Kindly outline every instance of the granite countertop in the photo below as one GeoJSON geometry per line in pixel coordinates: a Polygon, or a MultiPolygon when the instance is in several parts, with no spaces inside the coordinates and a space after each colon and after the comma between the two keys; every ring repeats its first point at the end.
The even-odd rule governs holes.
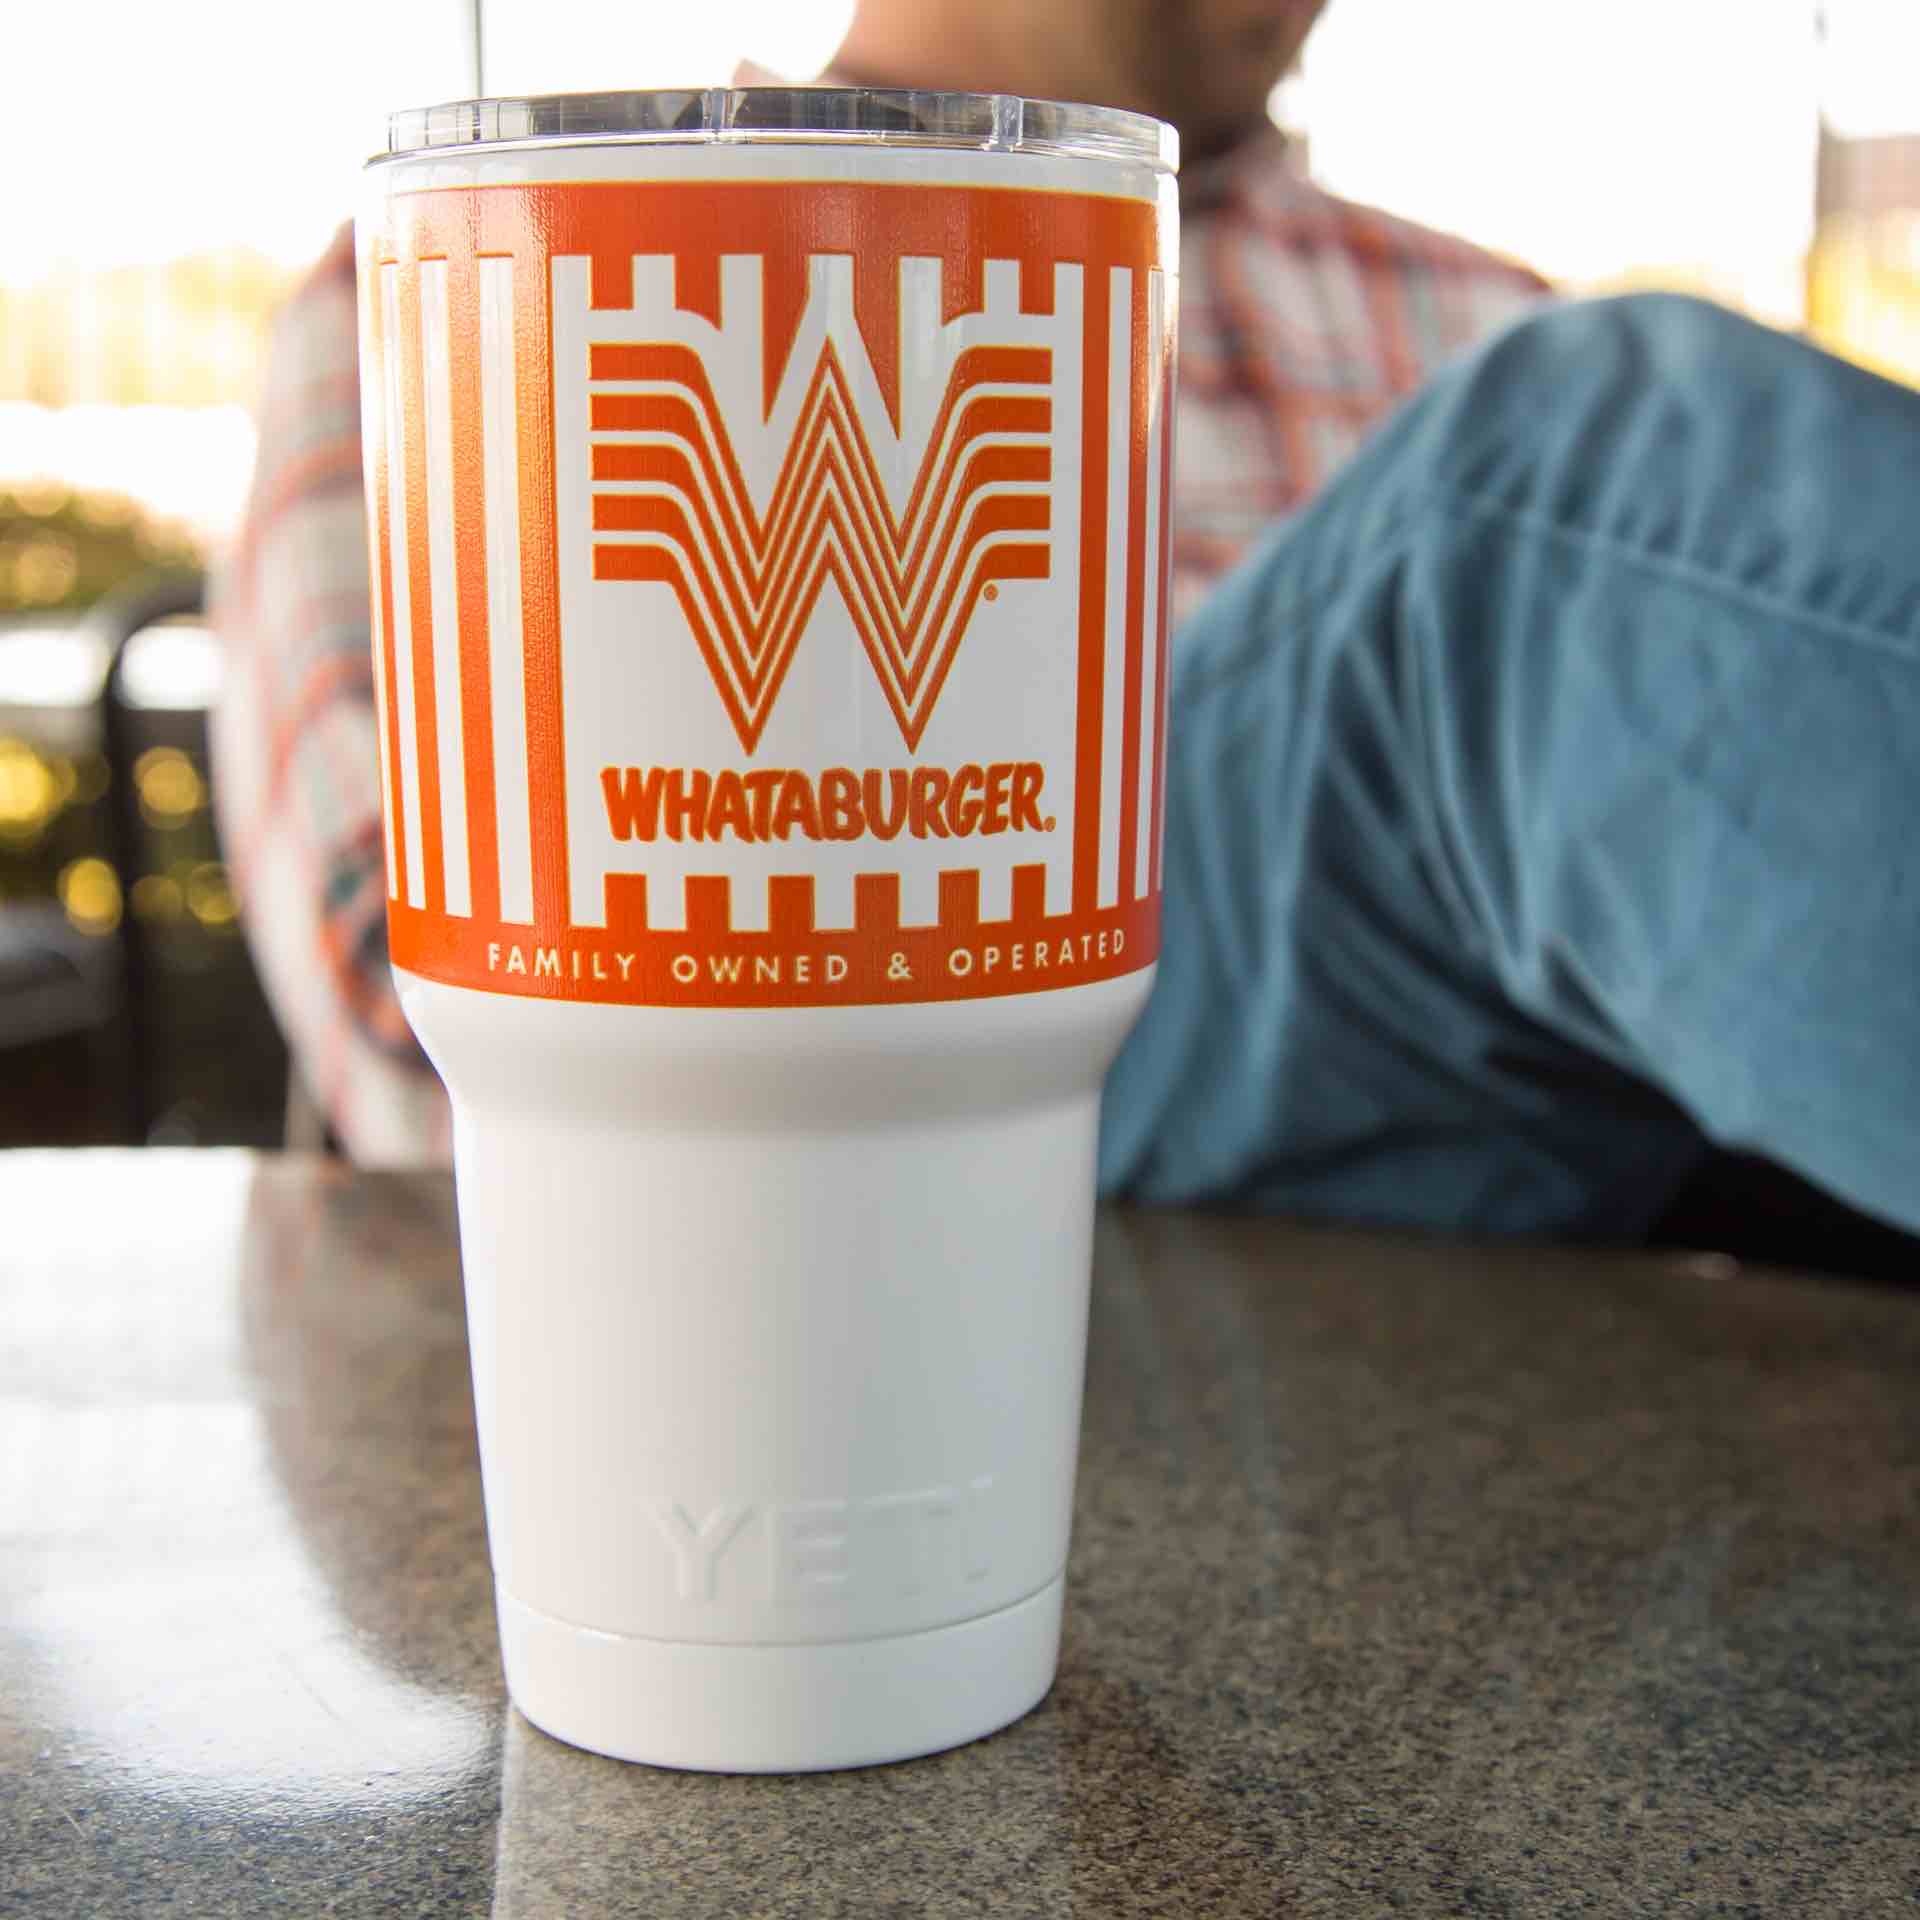
{"type": "Polygon", "coordinates": [[[497,1667],[449,1183],[240,1154],[0,1155],[0,1915],[698,1915],[1912,1914],[1920,1880],[1920,1296],[1680,1260],[1451,1247],[1178,1215],[1110,1215],[1098,1243],[1083,1459],[1061,1680],[1039,1711],[980,1745],[858,1774],[753,1780],[651,1771],[563,1748],[508,1712],[497,1667]]]}

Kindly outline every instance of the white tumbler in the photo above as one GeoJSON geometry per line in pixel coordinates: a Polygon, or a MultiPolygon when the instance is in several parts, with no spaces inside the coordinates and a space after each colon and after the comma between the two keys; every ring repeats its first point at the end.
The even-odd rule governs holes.
{"type": "Polygon", "coordinates": [[[395,116],[389,154],[370,164],[358,235],[375,649],[392,954],[404,1009],[449,1089],[481,1454],[506,1677],[520,1711],[560,1739],[624,1759],[726,1771],[814,1770],[906,1758],[983,1736],[1036,1704],[1056,1670],[1080,1412],[1099,1085],[1148,991],[1158,939],[1176,221],[1171,131],[1136,115],[1001,97],[760,88],[481,101],[395,116]]]}

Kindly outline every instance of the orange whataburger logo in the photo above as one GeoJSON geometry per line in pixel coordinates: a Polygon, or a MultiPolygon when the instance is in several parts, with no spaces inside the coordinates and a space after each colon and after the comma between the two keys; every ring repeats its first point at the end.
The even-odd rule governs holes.
{"type": "Polygon", "coordinates": [[[672,585],[745,751],[753,752],[825,581],[836,583],[909,750],[917,747],[976,602],[998,579],[1046,577],[1048,546],[1012,536],[1045,532],[1049,523],[1049,355],[1045,349],[974,347],[959,356],[903,514],[897,518],[832,342],[822,347],[765,515],[757,512],[705,367],[693,349],[669,344],[594,347],[592,422],[597,437],[631,432],[634,442],[596,438],[592,448],[595,531],[656,537],[646,542],[595,541],[596,579],[657,579],[672,585]],[[607,482],[651,482],[657,492],[612,491],[607,482]]]}
{"type": "Polygon", "coordinates": [[[1003,580],[1046,580],[1050,572],[1053,400],[1056,355],[1079,355],[1078,337],[1052,345],[979,339],[979,332],[1021,332],[1014,262],[989,263],[985,311],[957,327],[940,321],[937,279],[906,274],[902,328],[925,348],[932,377],[888,406],[854,315],[849,258],[819,255],[807,262],[807,296],[783,366],[770,368],[759,260],[736,255],[718,329],[685,312],[667,261],[638,261],[633,309],[584,315],[594,580],[660,582],[672,588],[743,750],[756,750],[826,583],[833,582],[909,752],[918,747],[979,602],[1003,580]],[[612,329],[664,337],[607,340],[612,329]]]}

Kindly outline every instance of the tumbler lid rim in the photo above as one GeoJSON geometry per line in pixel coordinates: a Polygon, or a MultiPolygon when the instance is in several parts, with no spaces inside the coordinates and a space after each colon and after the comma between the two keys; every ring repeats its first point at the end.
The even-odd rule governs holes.
{"type": "Polygon", "coordinates": [[[1150,116],[1120,109],[999,94],[843,87],[781,86],[579,93],[471,99],[396,112],[388,117],[388,151],[371,162],[507,145],[578,145],[607,143],[856,144],[1046,155],[1133,163],[1169,173],[1178,171],[1178,135],[1171,126],[1150,116]]]}

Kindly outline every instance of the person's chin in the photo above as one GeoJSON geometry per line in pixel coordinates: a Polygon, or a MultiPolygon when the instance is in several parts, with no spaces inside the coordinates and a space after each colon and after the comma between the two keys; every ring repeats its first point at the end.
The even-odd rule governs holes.
{"type": "Polygon", "coordinates": [[[1161,113],[1158,117],[1172,120],[1180,136],[1182,167],[1219,157],[1239,146],[1267,125],[1264,96],[1259,104],[1250,109],[1243,106],[1234,110],[1180,115],[1161,113]]]}

